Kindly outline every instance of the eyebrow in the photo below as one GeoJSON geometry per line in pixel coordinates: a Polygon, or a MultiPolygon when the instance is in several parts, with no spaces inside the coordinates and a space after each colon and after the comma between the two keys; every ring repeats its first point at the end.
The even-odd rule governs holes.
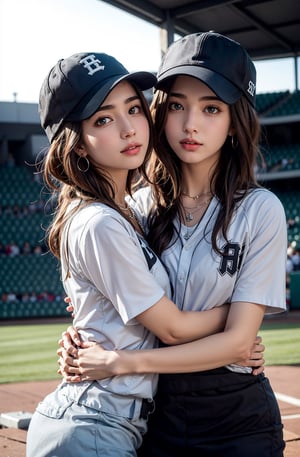
{"type": "MultiPolygon", "coordinates": [[[[124,104],[128,104],[132,102],[132,101],[139,100],[139,97],[136,95],[129,97],[126,100],[125,98],[124,104]]],[[[97,111],[101,111],[115,108],[115,105],[101,105],[97,111]]]]}
{"type": "MultiPolygon", "coordinates": [[[[214,95],[211,95],[207,96],[199,97],[198,101],[221,101],[220,98],[214,95]]],[[[170,95],[171,96],[172,96],[183,99],[187,98],[184,94],[175,92],[171,92],[170,95]]]]}

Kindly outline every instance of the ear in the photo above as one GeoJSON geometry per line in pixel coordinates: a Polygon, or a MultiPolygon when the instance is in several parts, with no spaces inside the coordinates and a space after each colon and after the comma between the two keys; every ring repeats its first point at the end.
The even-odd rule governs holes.
{"type": "Polygon", "coordinates": [[[230,127],[228,134],[228,136],[233,137],[236,133],[236,131],[234,127],[230,127]]]}
{"type": "Polygon", "coordinates": [[[77,147],[76,145],[75,151],[77,155],[81,157],[86,157],[87,155],[87,151],[86,153],[85,149],[83,145],[78,145],[77,147]]]}

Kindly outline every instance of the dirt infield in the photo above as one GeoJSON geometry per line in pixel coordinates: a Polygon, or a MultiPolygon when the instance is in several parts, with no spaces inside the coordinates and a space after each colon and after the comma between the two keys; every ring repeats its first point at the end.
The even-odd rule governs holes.
{"type": "MultiPolygon", "coordinates": [[[[300,366],[281,366],[279,367],[266,367],[265,372],[266,376],[268,376],[277,395],[284,425],[284,435],[286,443],[285,457],[300,457],[300,451],[300,366]]],[[[11,384],[0,384],[0,412],[14,412],[18,411],[33,412],[37,403],[48,393],[54,389],[59,381],[42,382],[34,382],[11,384]]],[[[1,457],[25,457],[26,430],[22,430],[13,428],[2,428],[0,431],[0,453],[1,457]]]]}

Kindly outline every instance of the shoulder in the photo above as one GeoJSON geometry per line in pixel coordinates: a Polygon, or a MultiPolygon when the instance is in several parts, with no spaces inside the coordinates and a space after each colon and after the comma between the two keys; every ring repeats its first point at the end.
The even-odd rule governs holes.
{"type": "Polygon", "coordinates": [[[241,205],[246,211],[251,211],[256,212],[259,214],[266,213],[264,212],[271,213],[269,212],[275,213],[283,215],[285,214],[283,205],[279,198],[275,194],[269,190],[264,188],[257,188],[248,193],[248,194],[243,201],[241,205]]]}
{"type": "Polygon", "coordinates": [[[279,198],[272,192],[267,189],[259,188],[250,192],[244,199],[237,210],[237,221],[242,222],[244,220],[253,236],[260,234],[269,234],[268,238],[275,237],[276,233],[285,238],[286,234],[286,217],[284,208],[279,198]]]}
{"type": "Polygon", "coordinates": [[[110,238],[113,233],[120,232],[128,230],[131,226],[125,218],[115,210],[104,204],[100,203],[93,203],[84,207],[77,212],[72,220],[70,227],[70,231],[75,230],[80,232],[82,237],[93,236],[97,236],[97,238],[104,238],[109,235],[110,238]]]}
{"type": "Polygon", "coordinates": [[[105,223],[108,215],[110,215],[110,208],[104,204],[98,203],[91,203],[79,209],[75,214],[72,219],[72,221],[79,225],[86,227],[87,225],[92,228],[92,225],[96,225],[101,223],[105,223]]]}

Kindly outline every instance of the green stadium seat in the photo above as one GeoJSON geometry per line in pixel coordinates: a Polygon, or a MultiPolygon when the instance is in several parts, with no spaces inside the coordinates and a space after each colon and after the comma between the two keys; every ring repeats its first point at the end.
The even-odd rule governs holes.
{"type": "Polygon", "coordinates": [[[256,107],[259,114],[264,115],[264,113],[269,111],[273,107],[277,106],[279,102],[285,100],[288,95],[289,95],[289,91],[281,91],[277,92],[265,93],[257,94],[256,101],[256,107]]]}

